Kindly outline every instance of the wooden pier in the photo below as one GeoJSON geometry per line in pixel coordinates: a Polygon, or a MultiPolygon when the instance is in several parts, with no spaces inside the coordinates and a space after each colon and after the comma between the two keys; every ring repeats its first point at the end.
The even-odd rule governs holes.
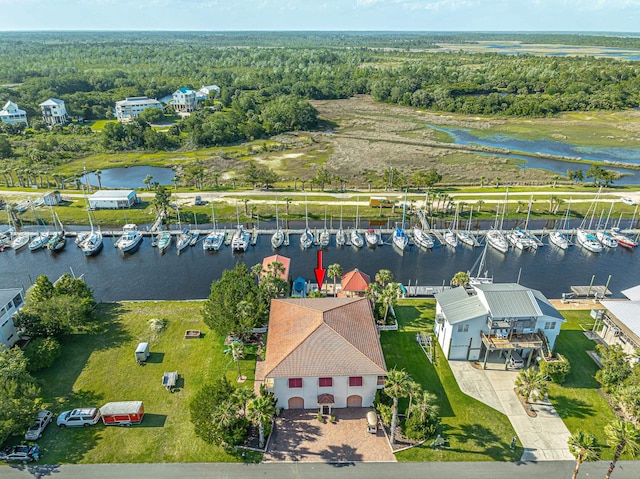
{"type": "Polygon", "coordinates": [[[600,285],[594,285],[590,286],[571,286],[572,292],[578,297],[587,297],[587,298],[591,296],[595,298],[603,298],[612,294],[612,293],[606,286],[600,285]]]}

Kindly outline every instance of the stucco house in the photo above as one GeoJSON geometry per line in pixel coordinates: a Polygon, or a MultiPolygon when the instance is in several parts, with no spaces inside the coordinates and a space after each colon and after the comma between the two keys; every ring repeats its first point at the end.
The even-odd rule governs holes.
{"type": "Polygon", "coordinates": [[[18,105],[11,101],[7,101],[6,103],[0,112],[0,122],[11,124],[24,123],[28,127],[27,115],[25,111],[18,108],[18,105]]]}
{"type": "Polygon", "coordinates": [[[50,127],[57,125],[65,125],[68,121],[68,117],[64,101],[54,98],[50,98],[39,105],[41,109],[42,117],[45,123],[50,127]]]}
{"type": "Polygon", "coordinates": [[[289,409],[318,409],[329,414],[332,408],[359,407],[372,407],[377,388],[383,388],[386,375],[386,367],[370,303],[366,298],[296,298],[296,299],[272,299],[265,361],[261,375],[267,388],[275,393],[278,407],[289,409]]]}
{"type": "Polygon", "coordinates": [[[623,351],[630,355],[632,362],[640,361],[640,358],[635,358],[634,355],[636,351],[640,350],[640,285],[621,291],[629,300],[603,300],[599,302],[605,309],[597,318],[594,329],[605,342],[608,346],[616,345],[620,345],[623,351]]]}
{"type": "Polygon", "coordinates": [[[505,367],[512,357],[522,357],[529,365],[535,352],[546,357],[551,354],[562,324],[565,320],[562,316],[540,292],[515,283],[494,284],[472,284],[473,291],[470,295],[463,287],[446,290],[435,295],[437,303],[434,332],[446,357],[453,360],[483,360],[485,367],[489,352],[498,351],[506,353],[505,367]]]}
{"type": "Polygon", "coordinates": [[[19,335],[15,327],[13,320],[13,316],[24,304],[24,295],[22,289],[12,288],[14,289],[0,289],[0,350],[4,347],[9,348],[13,346],[19,339],[19,335]]]}

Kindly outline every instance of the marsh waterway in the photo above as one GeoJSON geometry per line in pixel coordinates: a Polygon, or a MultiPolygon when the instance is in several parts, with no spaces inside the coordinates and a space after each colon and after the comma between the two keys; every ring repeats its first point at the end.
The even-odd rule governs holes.
{"type": "Polygon", "coordinates": [[[136,189],[145,187],[144,181],[148,174],[152,178],[152,182],[157,182],[161,185],[170,185],[175,177],[175,172],[171,168],[144,166],[133,166],[124,168],[112,168],[102,170],[100,174],[100,183],[94,172],[90,172],[82,176],[82,181],[86,182],[88,176],[88,180],[91,185],[97,185],[101,184],[103,188],[127,188],[136,189]]]}
{"type": "MultiPolygon", "coordinates": [[[[233,254],[228,246],[215,253],[203,252],[201,242],[177,255],[174,243],[163,256],[152,245],[148,236],[134,254],[123,256],[113,246],[113,238],[105,238],[104,250],[95,257],[87,257],[69,240],[65,249],[56,255],[44,250],[31,252],[26,248],[18,252],[8,250],[0,254],[0,287],[28,287],[38,275],[44,274],[52,279],[69,272],[84,276],[99,301],[136,300],[163,300],[202,299],[208,296],[212,280],[220,278],[223,270],[233,268],[236,262],[243,261],[250,267],[261,262],[265,257],[273,254],[268,235],[261,235],[256,245],[243,254],[233,254]]],[[[621,290],[640,284],[640,251],[631,251],[620,247],[597,254],[589,253],[576,245],[565,252],[547,244],[535,251],[511,250],[505,255],[488,248],[486,256],[486,265],[483,269],[498,282],[517,282],[519,275],[521,284],[540,290],[549,297],[558,298],[573,285],[589,285],[594,274],[594,284],[604,285],[611,274],[609,289],[619,298],[621,290]]],[[[340,264],[345,272],[357,268],[373,277],[379,269],[390,269],[397,280],[404,284],[436,286],[447,284],[457,271],[470,271],[481,255],[483,248],[458,247],[455,252],[449,247],[437,247],[429,251],[423,251],[412,245],[403,255],[393,246],[388,244],[372,249],[366,247],[360,250],[351,247],[337,248],[333,236],[330,247],[324,251],[324,266],[334,263],[340,264]]],[[[317,252],[315,248],[304,251],[299,247],[299,236],[292,234],[290,246],[280,249],[277,253],[291,258],[291,275],[293,279],[300,276],[310,281],[314,276],[313,270],[317,265],[317,252]]]]}
{"type": "MultiPolygon", "coordinates": [[[[640,165],[640,148],[588,147],[584,147],[565,142],[549,140],[525,140],[502,134],[497,134],[481,137],[474,134],[469,129],[455,128],[446,128],[429,124],[429,128],[446,133],[451,136],[455,144],[464,145],[473,145],[510,150],[516,152],[547,155],[558,157],[569,157],[577,159],[601,162],[605,168],[619,172],[625,175],[615,183],[619,184],[640,184],[640,170],[617,168],[606,163],[615,162],[624,163],[632,165],[640,165]]],[[[559,159],[548,159],[531,156],[519,155],[515,153],[509,155],[490,153],[483,153],[488,155],[522,159],[527,162],[520,167],[527,168],[539,168],[559,173],[565,175],[568,169],[583,169],[584,174],[591,165],[587,164],[582,165],[577,161],[563,161],[559,159]]]]}

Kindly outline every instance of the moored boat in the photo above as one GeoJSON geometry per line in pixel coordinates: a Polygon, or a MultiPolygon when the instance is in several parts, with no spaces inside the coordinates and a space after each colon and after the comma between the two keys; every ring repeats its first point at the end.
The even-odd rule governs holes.
{"type": "Polygon", "coordinates": [[[427,249],[433,248],[435,243],[432,236],[424,231],[423,228],[416,225],[413,230],[413,238],[415,243],[420,247],[427,249]]]}
{"type": "Polygon", "coordinates": [[[138,230],[137,225],[133,224],[126,224],[123,228],[123,234],[114,244],[115,247],[119,249],[123,253],[132,251],[140,244],[143,239],[142,234],[138,230]]]}
{"type": "Polygon", "coordinates": [[[188,246],[190,245],[191,240],[192,236],[190,232],[187,228],[184,228],[178,236],[176,243],[177,255],[188,246]]]}
{"type": "Polygon", "coordinates": [[[556,230],[549,234],[549,239],[551,243],[560,248],[564,250],[568,248],[570,244],[569,240],[565,234],[561,232],[556,230]]]}
{"type": "Polygon", "coordinates": [[[79,245],[81,249],[86,256],[92,256],[98,254],[102,250],[103,246],[103,238],[102,233],[98,230],[93,230],[87,237],[83,242],[79,245]]]}
{"type": "Polygon", "coordinates": [[[476,246],[476,242],[474,238],[470,232],[465,230],[466,231],[457,231],[456,233],[457,237],[460,242],[469,246],[476,246]]]}
{"type": "Polygon", "coordinates": [[[495,249],[503,253],[507,253],[509,246],[509,244],[502,232],[496,229],[490,229],[486,235],[486,239],[487,243],[495,249]]]}
{"type": "Polygon", "coordinates": [[[403,228],[396,227],[393,233],[392,238],[393,244],[397,247],[402,251],[404,251],[408,244],[408,237],[405,232],[403,228]]]}
{"type": "Polygon", "coordinates": [[[31,239],[30,235],[27,233],[17,233],[11,241],[11,246],[16,252],[25,246],[30,243],[31,239]]]}
{"type": "Polygon", "coordinates": [[[320,246],[323,248],[329,247],[328,246],[330,242],[330,234],[327,228],[326,227],[321,231],[319,240],[320,242],[320,246]]]}
{"type": "Polygon", "coordinates": [[[619,228],[612,228],[610,231],[611,236],[617,241],[619,245],[629,248],[633,248],[637,246],[637,242],[631,238],[624,234],[620,232],[619,228]]]}
{"type": "Polygon", "coordinates": [[[596,236],[581,228],[576,229],[576,239],[579,244],[590,252],[599,253],[602,251],[603,247],[601,243],[597,240],[596,236]]]}
{"type": "Polygon", "coordinates": [[[157,245],[158,249],[162,255],[167,250],[171,243],[172,237],[170,233],[171,232],[165,231],[160,233],[157,237],[157,245]]]}
{"type": "Polygon", "coordinates": [[[203,242],[203,250],[208,251],[218,251],[224,242],[225,236],[224,232],[216,229],[212,230],[205,238],[203,242]]]}
{"type": "Polygon", "coordinates": [[[48,232],[41,232],[34,237],[31,241],[28,246],[29,250],[34,251],[46,247],[49,240],[50,236],[48,232]]]}
{"type": "Polygon", "coordinates": [[[343,247],[346,243],[346,234],[342,227],[340,227],[337,232],[336,235],[336,245],[339,247],[343,247]]]}
{"type": "Polygon", "coordinates": [[[53,252],[57,252],[61,250],[65,247],[66,243],[66,237],[64,231],[61,230],[56,232],[52,235],[48,241],[46,246],[49,250],[53,252]]]}
{"type": "Polygon", "coordinates": [[[249,246],[250,236],[248,232],[244,229],[242,225],[238,225],[236,231],[235,231],[231,242],[232,252],[246,252],[249,246]]]}
{"type": "Polygon", "coordinates": [[[370,246],[375,246],[377,245],[379,240],[379,235],[374,229],[370,228],[365,232],[365,239],[366,243],[370,246]]]}
{"type": "Polygon", "coordinates": [[[602,245],[609,248],[613,248],[618,246],[617,240],[613,237],[609,231],[604,230],[596,231],[596,238],[600,241],[602,245]]]}
{"type": "Polygon", "coordinates": [[[358,231],[359,230],[355,229],[351,231],[350,236],[351,243],[354,247],[358,248],[362,248],[364,245],[364,240],[362,236],[358,231]]]}
{"type": "Polygon", "coordinates": [[[281,247],[283,245],[285,237],[284,233],[279,227],[273,234],[271,237],[271,244],[273,249],[277,249],[281,247]]]}
{"type": "Polygon", "coordinates": [[[449,246],[453,248],[457,248],[458,242],[457,236],[456,235],[452,230],[448,229],[444,234],[445,243],[449,246]]]}
{"type": "Polygon", "coordinates": [[[304,249],[308,249],[313,245],[314,241],[314,237],[310,229],[307,227],[302,234],[300,238],[300,243],[302,248],[304,249]]]}

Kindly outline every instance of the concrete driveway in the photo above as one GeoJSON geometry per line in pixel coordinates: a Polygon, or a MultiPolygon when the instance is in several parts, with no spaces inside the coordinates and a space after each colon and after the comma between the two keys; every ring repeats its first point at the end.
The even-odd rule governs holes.
{"type": "Polygon", "coordinates": [[[272,462],[276,461],[345,463],[366,462],[395,462],[395,457],[391,451],[388,441],[381,429],[375,434],[367,432],[366,414],[372,408],[349,408],[333,410],[337,420],[335,424],[327,422],[322,423],[317,420],[317,410],[285,410],[278,418],[267,451],[264,455],[263,462],[272,462]]]}
{"type": "Polygon", "coordinates": [[[547,402],[537,402],[532,405],[538,417],[531,417],[527,414],[514,391],[515,382],[518,372],[512,370],[504,371],[504,358],[500,362],[496,357],[496,362],[488,361],[486,370],[474,368],[471,362],[463,361],[449,361],[450,366],[462,391],[472,397],[507,415],[525,451],[520,459],[524,461],[574,460],[567,443],[570,433],[551,404],[547,402]]]}

